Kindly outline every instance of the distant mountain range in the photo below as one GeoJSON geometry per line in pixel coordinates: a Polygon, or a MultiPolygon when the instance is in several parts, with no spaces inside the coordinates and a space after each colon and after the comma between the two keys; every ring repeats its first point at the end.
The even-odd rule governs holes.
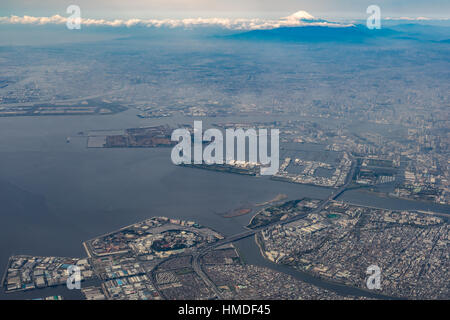
{"type": "Polygon", "coordinates": [[[393,26],[386,28],[369,30],[364,24],[344,27],[314,26],[284,27],[264,30],[255,30],[234,34],[227,37],[229,38],[239,40],[275,41],[308,42],[329,42],[333,41],[340,42],[362,42],[366,41],[386,38],[399,39],[405,39],[427,41],[427,40],[434,41],[448,42],[449,27],[445,27],[421,25],[403,25],[393,26]]]}
{"type": "Polygon", "coordinates": [[[255,30],[232,35],[229,37],[238,40],[278,41],[312,42],[334,41],[339,42],[360,42],[372,38],[394,36],[400,33],[391,29],[369,30],[366,26],[356,25],[357,26],[341,27],[313,26],[287,27],[265,30],[255,30]]]}

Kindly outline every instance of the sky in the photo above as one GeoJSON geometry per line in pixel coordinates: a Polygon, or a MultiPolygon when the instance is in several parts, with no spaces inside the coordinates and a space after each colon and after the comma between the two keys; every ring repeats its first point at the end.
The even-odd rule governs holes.
{"type": "Polygon", "coordinates": [[[276,18],[289,15],[300,10],[304,10],[317,17],[325,18],[362,19],[367,18],[366,9],[369,5],[378,5],[381,9],[382,16],[397,17],[417,17],[450,18],[450,0],[445,0],[1,0],[0,7],[0,16],[8,16],[12,15],[49,16],[56,14],[65,15],[66,8],[73,3],[81,8],[83,17],[108,19],[119,18],[153,18],[157,19],[166,18],[226,17],[231,18],[276,18]]]}

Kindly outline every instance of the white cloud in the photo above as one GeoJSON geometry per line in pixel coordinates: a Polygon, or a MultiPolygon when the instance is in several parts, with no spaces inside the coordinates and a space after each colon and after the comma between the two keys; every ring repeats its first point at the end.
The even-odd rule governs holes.
{"type": "MultiPolygon", "coordinates": [[[[291,15],[277,20],[259,19],[240,19],[218,18],[200,18],[178,19],[120,19],[112,20],[83,18],[81,22],[83,26],[99,26],[122,27],[144,26],[147,27],[167,27],[171,28],[180,27],[189,28],[205,26],[213,26],[235,30],[246,30],[269,29],[284,27],[309,26],[348,27],[353,25],[326,21],[317,19],[305,11],[299,11],[291,15]]],[[[13,16],[7,17],[0,17],[0,23],[13,24],[34,24],[38,25],[53,24],[65,24],[68,18],[59,15],[55,15],[50,17],[13,16]]]]}
{"type": "Polygon", "coordinates": [[[14,16],[6,17],[0,17],[0,22],[4,23],[17,24],[61,24],[66,22],[67,18],[63,17],[59,15],[55,15],[50,17],[39,17],[25,16],[21,17],[12,15],[14,16]]]}

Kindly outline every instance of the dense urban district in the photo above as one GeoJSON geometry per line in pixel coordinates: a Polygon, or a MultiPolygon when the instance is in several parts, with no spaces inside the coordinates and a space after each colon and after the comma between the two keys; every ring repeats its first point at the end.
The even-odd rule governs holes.
{"type": "Polygon", "coordinates": [[[366,289],[367,268],[373,264],[381,269],[381,292],[388,296],[417,299],[448,299],[450,288],[448,276],[450,269],[450,229],[445,217],[441,217],[428,212],[396,211],[350,205],[335,200],[316,213],[312,213],[297,221],[271,227],[258,234],[257,239],[262,252],[266,258],[277,263],[284,264],[309,272],[317,277],[366,289]]]}

